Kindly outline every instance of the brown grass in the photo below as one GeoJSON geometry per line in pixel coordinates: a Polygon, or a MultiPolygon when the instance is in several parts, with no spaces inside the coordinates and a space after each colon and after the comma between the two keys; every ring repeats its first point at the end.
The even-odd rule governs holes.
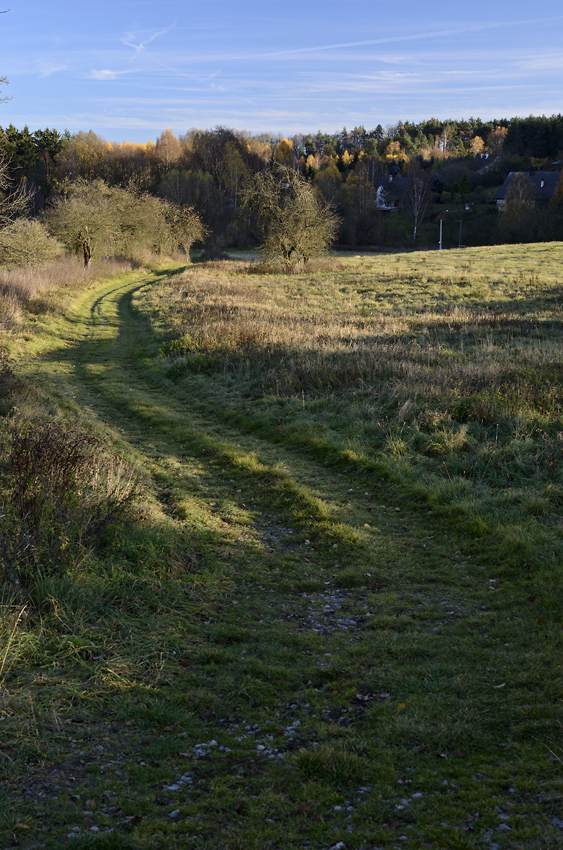
{"type": "Polygon", "coordinates": [[[233,368],[249,361],[262,390],[290,395],[298,391],[313,395],[335,391],[389,398],[401,411],[408,400],[447,402],[482,394],[480,419],[498,416],[493,396],[502,401],[503,411],[514,413],[531,408],[553,412],[563,409],[563,383],[559,378],[559,342],[551,327],[558,309],[545,292],[522,292],[514,301],[505,280],[502,306],[488,304],[489,290],[499,292],[498,282],[489,283],[480,275],[471,285],[486,292],[482,302],[471,292],[457,303],[440,280],[392,280],[389,269],[362,270],[363,285],[342,265],[332,271],[288,279],[245,274],[246,266],[232,276],[233,263],[194,268],[186,272],[180,282],[162,288],[158,304],[176,338],[165,352],[178,360],[202,355],[229,362],[233,368]],[[529,296],[542,298],[541,308],[529,303],[529,296]],[[428,298],[423,309],[417,303],[424,289],[428,298]]]}
{"type": "Polygon", "coordinates": [[[44,292],[57,288],[71,287],[89,280],[107,277],[133,269],[132,261],[125,259],[100,259],[87,268],[79,258],[74,256],[66,256],[40,267],[6,268],[0,267],[0,327],[9,328],[22,322],[24,310],[34,310],[33,301],[44,292]]]}

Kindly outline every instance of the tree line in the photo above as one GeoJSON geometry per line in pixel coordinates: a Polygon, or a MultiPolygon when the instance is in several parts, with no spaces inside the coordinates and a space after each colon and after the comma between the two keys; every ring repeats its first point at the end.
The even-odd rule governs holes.
{"type": "Polygon", "coordinates": [[[98,250],[129,251],[142,244],[160,252],[189,247],[206,236],[209,253],[218,254],[224,246],[246,246],[267,240],[256,192],[268,185],[269,175],[285,173],[284,179],[299,202],[301,212],[323,209],[331,235],[344,245],[389,244],[417,234],[435,201],[449,207],[471,196],[473,202],[491,203],[491,187],[499,186],[509,172],[536,168],[560,169],[563,158],[563,115],[520,119],[402,122],[368,131],[362,126],[336,133],[299,134],[290,138],[265,134],[253,135],[221,126],[210,130],[193,129],[179,136],[166,129],[155,142],[112,144],[91,131],[75,133],[0,127],[0,227],[25,212],[30,219],[41,217],[51,236],[83,253],[85,262],[98,250]],[[385,181],[392,198],[394,190],[401,195],[395,220],[384,214],[377,194],[385,181]],[[98,219],[70,234],[68,212],[88,209],[98,219]]]}

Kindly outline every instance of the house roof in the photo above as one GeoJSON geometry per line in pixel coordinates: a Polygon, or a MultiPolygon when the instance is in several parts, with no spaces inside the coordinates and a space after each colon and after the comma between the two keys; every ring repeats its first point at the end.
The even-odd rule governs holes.
{"type": "Polygon", "coordinates": [[[504,200],[508,189],[513,178],[519,173],[524,173],[531,181],[536,191],[536,200],[550,200],[554,193],[557,184],[562,175],[562,171],[539,171],[537,172],[510,172],[503,184],[495,196],[495,200],[504,200]]]}
{"type": "Polygon", "coordinates": [[[375,189],[381,188],[386,192],[399,199],[400,199],[403,193],[407,179],[403,177],[387,177],[380,180],[375,189]]]}

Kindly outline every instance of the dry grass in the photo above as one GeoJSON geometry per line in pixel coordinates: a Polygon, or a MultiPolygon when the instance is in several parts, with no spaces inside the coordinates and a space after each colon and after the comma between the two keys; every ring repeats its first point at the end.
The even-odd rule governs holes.
{"type": "Polygon", "coordinates": [[[19,324],[23,320],[24,310],[41,311],[40,294],[58,288],[73,287],[83,282],[98,278],[104,278],[130,270],[133,266],[131,261],[126,259],[101,259],[86,269],[79,257],[67,256],[44,265],[35,267],[9,268],[0,267],[0,328],[8,329],[19,324]]]}
{"type": "Polygon", "coordinates": [[[291,279],[248,274],[248,267],[238,267],[234,276],[232,262],[188,270],[178,285],[162,287],[159,306],[176,337],[165,350],[178,368],[182,361],[196,366],[203,356],[246,368],[250,357],[254,380],[259,382],[262,391],[285,395],[302,392],[312,395],[340,392],[388,398],[401,411],[409,401],[442,409],[459,399],[477,394],[501,397],[503,410],[514,414],[548,409],[553,413],[563,409],[563,388],[558,361],[559,340],[552,329],[559,316],[557,289],[546,289],[546,276],[530,281],[527,275],[492,279],[474,259],[474,272],[464,253],[461,277],[445,266],[418,272],[416,266],[426,264],[426,256],[417,255],[371,260],[301,275],[291,279]],[[405,266],[410,256],[412,266],[397,274],[397,259],[405,266]],[[452,274],[445,283],[444,271],[452,274]]]}

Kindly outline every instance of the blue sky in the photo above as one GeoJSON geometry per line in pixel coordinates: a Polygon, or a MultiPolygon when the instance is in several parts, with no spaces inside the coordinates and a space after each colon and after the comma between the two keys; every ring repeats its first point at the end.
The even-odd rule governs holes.
{"type": "Polygon", "coordinates": [[[113,0],[53,0],[5,0],[9,13],[0,16],[0,76],[7,76],[10,84],[4,92],[13,99],[0,106],[0,125],[9,125],[95,131],[110,141],[149,141],[170,126],[178,135],[193,127],[208,128],[220,125],[248,131],[282,133],[334,131],[362,124],[368,129],[402,120],[479,116],[484,119],[563,112],[563,4],[546,0],[537,7],[530,3],[475,0],[471,3],[371,0],[307,2],[292,0],[113,0]]]}

